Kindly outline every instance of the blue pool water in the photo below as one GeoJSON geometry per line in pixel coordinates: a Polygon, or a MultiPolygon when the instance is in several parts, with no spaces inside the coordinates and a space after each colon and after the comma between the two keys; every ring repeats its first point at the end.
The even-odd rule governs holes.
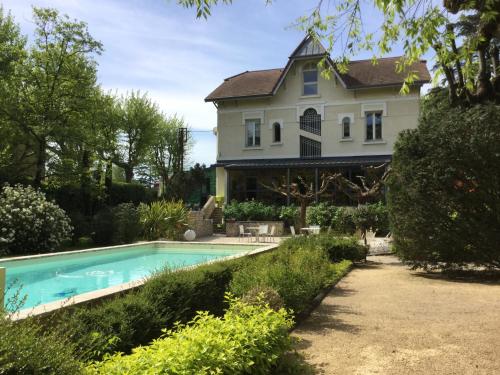
{"type": "Polygon", "coordinates": [[[0,267],[6,267],[6,288],[5,305],[9,307],[9,300],[26,297],[23,309],[58,300],[62,300],[75,295],[106,288],[112,286],[149,277],[153,272],[161,270],[167,267],[172,269],[206,262],[212,260],[252,251],[256,247],[241,245],[181,244],[146,244],[96,251],[12,261],[0,261],[0,267]],[[20,297],[15,298],[16,292],[20,297]]]}

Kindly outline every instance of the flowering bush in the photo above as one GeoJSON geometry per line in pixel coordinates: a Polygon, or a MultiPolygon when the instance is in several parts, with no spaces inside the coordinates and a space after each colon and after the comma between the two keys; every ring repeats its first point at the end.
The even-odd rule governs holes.
{"type": "Polygon", "coordinates": [[[56,251],[62,242],[70,238],[72,230],[68,216],[57,204],[47,200],[45,194],[29,186],[25,187],[18,185],[13,187],[6,185],[0,195],[0,249],[4,252],[11,254],[41,253],[45,252],[56,251]]]}

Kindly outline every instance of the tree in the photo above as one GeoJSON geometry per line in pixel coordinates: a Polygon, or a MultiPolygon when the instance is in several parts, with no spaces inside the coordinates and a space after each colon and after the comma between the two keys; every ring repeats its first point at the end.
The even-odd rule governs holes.
{"type": "Polygon", "coordinates": [[[92,56],[101,52],[103,46],[89,34],[85,23],[71,20],[66,16],[62,16],[54,9],[33,8],[34,20],[36,27],[34,44],[29,50],[25,59],[19,61],[4,88],[8,94],[0,99],[0,108],[7,120],[20,131],[27,140],[26,145],[34,147],[34,183],[37,187],[44,181],[49,150],[52,155],[60,155],[63,150],[55,145],[56,141],[73,136],[74,130],[71,125],[78,124],[82,113],[88,105],[96,80],[96,64],[92,56]]]}
{"type": "MultiPolygon", "coordinates": [[[[395,44],[403,41],[404,56],[400,60],[396,69],[406,76],[401,92],[408,93],[410,86],[418,77],[411,67],[430,49],[434,50],[438,66],[435,77],[439,79],[443,74],[448,85],[450,99],[453,105],[468,105],[479,102],[495,101],[500,103],[500,66],[499,62],[500,14],[500,2],[496,0],[444,0],[442,6],[438,5],[432,0],[373,0],[373,8],[381,12],[380,24],[373,24],[373,31],[363,21],[363,8],[360,0],[334,0],[330,1],[318,0],[317,5],[310,13],[299,18],[295,23],[297,27],[305,31],[315,39],[327,41],[327,50],[330,54],[336,47],[341,53],[333,62],[326,55],[320,63],[325,77],[330,77],[333,70],[347,71],[349,58],[362,50],[373,52],[375,65],[376,58],[391,52],[395,44]],[[475,26],[465,34],[463,26],[472,21],[475,26]]],[[[233,0],[177,0],[183,7],[196,7],[198,17],[208,18],[211,7],[221,3],[230,4],[233,0]]],[[[273,0],[266,0],[265,4],[270,4],[273,0]]]]}
{"type": "Polygon", "coordinates": [[[157,137],[158,128],[162,126],[162,116],[156,104],[151,101],[146,95],[139,92],[133,92],[121,100],[121,118],[120,122],[118,151],[113,160],[115,164],[124,169],[125,173],[126,182],[131,183],[134,177],[134,170],[140,165],[146,162],[149,154],[149,151],[155,141],[159,141],[157,137]]]}
{"type": "Polygon", "coordinates": [[[183,161],[186,155],[189,143],[189,139],[179,138],[184,136],[187,125],[183,119],[174,115],[170,117],[163,117],[159,123],[155,130],[155,139],[151,146],[150,153],[150,164],[155,175],[159,176],[163,190],[163,195],[167,195],[171,198],[179,198],[184,197],[185,187],[183,183],[185,182],[183,166],[183,161]]]}
{"type": "Polygon", "coordinates": [[[388,205],[395,245],[400,256],[415,267],[430,268],[454,268],[472,264],[500,268],[500,190],[500,175],[497,170],[500,163],[500,129],[499,125],[500,109],[498,105],[491,104],[477,105],[468,108],[450,107],[445,90],[432,92],[424,101],[421,118],[417,129],[407,130],[401,134],[396,144],[391,175],[388,181],[388,205]]]}
{"type": "Polygon", "coordinates": [[[385,164],[378,166],[369,166],[364,168],[365,172],[365,176],[357,176],[361,184],[359,184],[346,178],[340,174],[336,174],[332,180],[333,183],[339,191],[344,193],[351,199],[355,201],[360,205],[368,202],[379,197],[380,197],[385,183],[390,174],[390,168],[385,164]]]}
{"type": "Polygon", "coordinates": [[[280,184],[274,181],[272,185],[260,184],[264,187],[270,190],[285,196],[291,195],[290,196],[298,200],[300,207],[300,227],[306,227],[306,214],[308,205],[318,194],[318,196],[325,192],[330,184],[337,179],[340,174],[323,174],[321,177],[321,184],[316,191],[313,183],[307,183],[304,178],[299,176],[296,181],[289,184],[289,185],[284,181],[280,184]]]}

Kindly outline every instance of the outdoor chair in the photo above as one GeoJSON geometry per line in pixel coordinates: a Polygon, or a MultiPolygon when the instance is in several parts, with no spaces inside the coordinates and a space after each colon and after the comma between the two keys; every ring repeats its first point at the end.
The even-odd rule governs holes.
{"type": "Polygon", "coordinates": [[[296,237],[301,235],[302,234],[297,234],[295,230],[295,228],[292,224],[290,227],[290,230],[292,237],[296,237]]]}
{"type": "Polygon", "coordinates": [[[318,225],[311,225],[312,230],[311,233],[315,235],[319,235],[320,233],[320,229],[322,228],[318,225]]]}
{"type": "Polygon", "coordinates": [[[274,241],[276,230],[276,228],[273,224],[273,227],[272,225],[268,236],[271,242],[275,242],[274,241]]]}
{"type": "Polygon", "coordinates": [[[268,231],[269,225],[265,224],[266,225],[259,225],[259,229],[257,235],[259,237],[264,237],[264,242],[268,234],[268,231]]]}
{"type": "Polygon", "coordinates": [[[240,242],[242,238],[248,237],[249,240],[253,234],[249,232],[245,232],[244,226],[243,225],[239,225],[239,236],[240,242]]]}

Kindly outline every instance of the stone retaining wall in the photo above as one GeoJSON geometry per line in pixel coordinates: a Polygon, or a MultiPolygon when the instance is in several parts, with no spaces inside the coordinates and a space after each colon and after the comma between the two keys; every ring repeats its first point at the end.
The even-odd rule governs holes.
{"type": "Polygon", "coordinates": [[[213,236],[213,223],[212,219],[208,219],[204,218],[204,211],[190,211],[189,213],[188,222],[189,228],[195,231],[197,238],[209,236],[213,236]]]}

